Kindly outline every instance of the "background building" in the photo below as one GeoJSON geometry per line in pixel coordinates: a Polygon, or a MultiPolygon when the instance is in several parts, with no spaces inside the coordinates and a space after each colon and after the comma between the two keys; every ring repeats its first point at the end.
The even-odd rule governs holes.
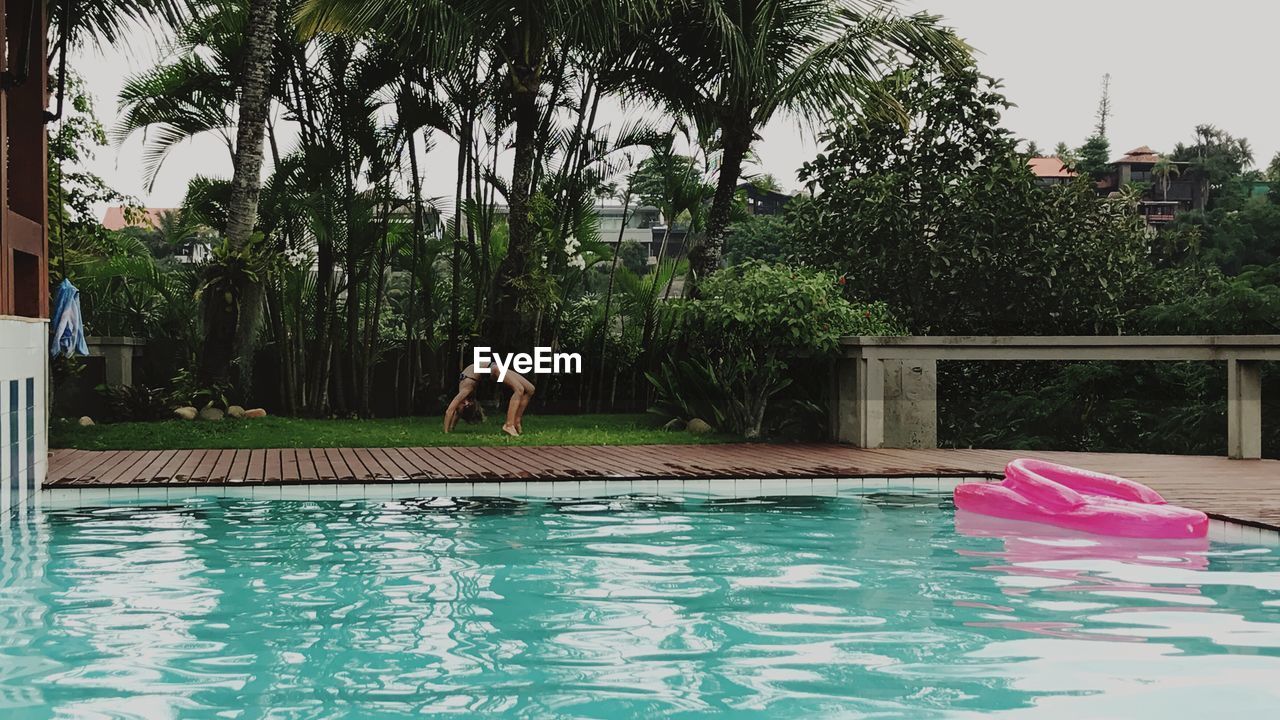
{"type": "Polygon", "coordinates": [[[1139,212],[1150,225],[1157,226],[1171,222],[1178,211],[1204,208],[1206,200],[1206,189],[1197,172],[1188,163],[1167,159],[1149,147],[1144,145],[1129,151],[1111,163],[1112,173],[1097,184],[1100,192],[1106,194],[1127,186],[1135,186],[1140,189],[1139,212]]]}

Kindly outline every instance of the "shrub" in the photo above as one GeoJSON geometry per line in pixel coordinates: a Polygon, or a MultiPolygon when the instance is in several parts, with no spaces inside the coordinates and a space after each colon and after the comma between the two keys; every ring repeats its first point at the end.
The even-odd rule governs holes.
{"type": "Polygon", "coordinates": [[[649,250],[637,242],[628,239],[622,243],[618,250],[619,260],[623,267],[638,275],[644,275],[648,270],[649,250]]]}
{"type": "Polygon", "coordinates": [[[98,388],[107,399],[109,417],[115,421],[148,421],[166,419],[170,414],[170,406],[167,401],[167,394],[159,389],[140,384],[129,386],[105,385],[98,388]]]}
{"type": "Polygon", "coordinates": [[[777,397],[792,383],[787,371],[789,359],[800,357],[827,357],[837,352],[841,336],[901,334],[901,329],[883,303],[856,303],[842,297],[841,280],[822,272],[754,262],[720,271],[702,283],[702,297],[682,307],[687,347],[700,348],[704,355],[686,364],[675,358],[658,374],[648,376],[659,398],[653,409],[664,414],[676,414],[681,407],[689,407],[691,398],[716,399],[725,429],[753,440],[761,436],[769,411],[778,407],[777,397]]]}

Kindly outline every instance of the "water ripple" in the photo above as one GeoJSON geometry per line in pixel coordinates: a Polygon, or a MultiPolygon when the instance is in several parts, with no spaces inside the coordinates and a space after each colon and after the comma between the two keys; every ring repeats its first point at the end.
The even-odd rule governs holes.
{"type": "Polygon", "coordinates": [[[947,502],[883,494],[863,497],[687,501],[653,496],[531,503],[500,499],[310,502],[195,499],[178,506],[97,508],[50,513],[0,526],[0,718],[381,718],[458,716],[649,718],[657,716],[966,718],[973,717],[1208,717],[1280,705],[1280,555],[1274,549],[1227,545],[1186,547],[1088,539],[956,518],[947,502]]]}

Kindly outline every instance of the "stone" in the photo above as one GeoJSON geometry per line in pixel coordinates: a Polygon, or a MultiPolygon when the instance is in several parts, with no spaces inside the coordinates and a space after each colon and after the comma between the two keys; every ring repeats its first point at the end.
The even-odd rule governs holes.
{"type": "Polygon", "coordinates": [[[198,413],[198,419],[206,421],[221,421],[224,416],[224,412],[218,408],[212,407],[207,407],[202,409],[198,413]]]}
{"type": "Polygon", "coordinates": [[[93,426],[95,423],[91,417],[87,416],[83,416],[78,419],[78,424],[83,427],[93,426]]]}
{"type": "Polygon", "coordinates": [[[684,420],[680,418],[673,418],[662,426],[662,429],[668,431],[681,431],[686,429],[686,424],[684,420]]]}
{"type": "Polygon", "coordinates": [[[265,417],[268,413],[263,408],[255,408],[254,409],[250,409],[244,412],[244,417],[248,419],[259,418],[265,417]]]}
{"type": "Polygon", "coordinates": [[[688,432],[697,435],[701,435],[709,433],[713,431],[713,428],[708,423],[701,419],[697,418],[693,418],[688,423],[686,428],[688,432]]]}
{"type": "Polygon", "coordinates": [[[185,406],[174,409],[173,413],[175,418],[188,421],[195,420],[198,414],[198,410],[196,408],[189,406],[185,406]]]}
{"type": "Polygon", "coordinates": [[[245,417],[246,411],[242,406],[236,405],[230,405],[226,411],[226,415],[231,418],[238,419],[245,417]]]}

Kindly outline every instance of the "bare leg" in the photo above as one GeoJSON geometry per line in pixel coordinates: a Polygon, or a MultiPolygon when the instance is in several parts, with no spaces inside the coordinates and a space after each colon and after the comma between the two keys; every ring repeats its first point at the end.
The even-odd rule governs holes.
{"type": "Polygon", "coordinates": [[[516,388],[508,404],[506,423],[502,427],[503,432],[514,437],[520,435],[519,426],[519,420],[524,402],[525,393],[523,388],[516,388]]]}
{"type": "Polygon", "coordinates": [[[523,433],[522,422],[523,416],[529,405],[535,392],[535,386],[526,380],[524,380],[525,391],[515,419],[515,427],[519,433],[523,433]]]}

